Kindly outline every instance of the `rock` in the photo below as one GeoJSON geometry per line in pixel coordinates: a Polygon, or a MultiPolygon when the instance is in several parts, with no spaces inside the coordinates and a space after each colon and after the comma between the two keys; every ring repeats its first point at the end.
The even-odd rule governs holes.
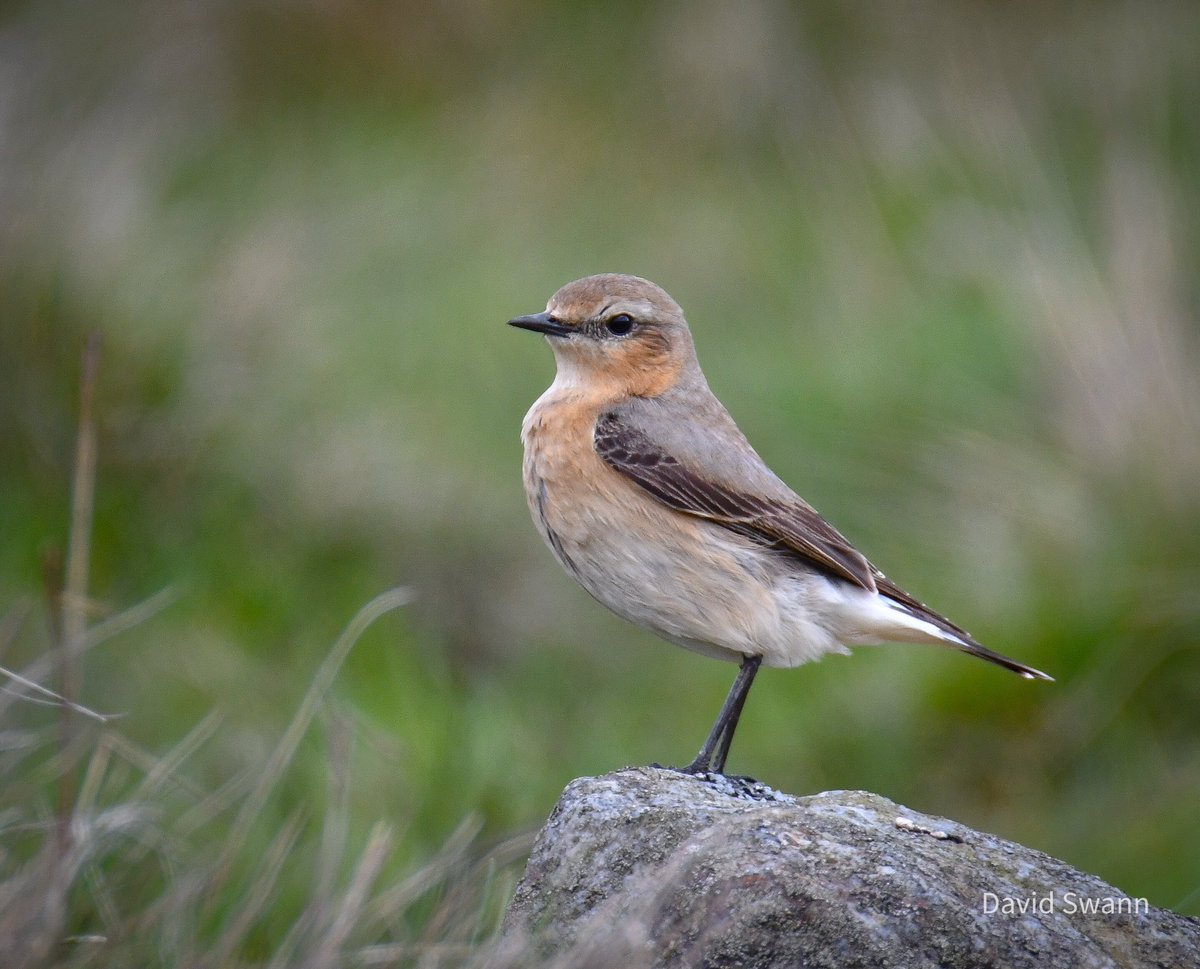
{"type": "Polygon", "coordinates": [[[659,768],[632,768],[597,778],[580,778],[569,785],[539,836],[504,921],[501,944],[489,966],[525,966],[551,963],[565,967],[916,967],[1127,967],[1200,968],[1200,921],[1160,910],[1040,852],[946,820],[919,814],[868,792],[834,792],[794,798],[749,781],[693,777],[659,768]]]}

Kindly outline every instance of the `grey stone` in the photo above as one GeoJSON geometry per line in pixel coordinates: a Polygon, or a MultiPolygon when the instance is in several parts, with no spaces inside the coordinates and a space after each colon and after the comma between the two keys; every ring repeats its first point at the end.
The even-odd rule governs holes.
{"type": "Polygon", "coordinates": [[[795,798],[752,783],[693,777],[659,768],[632,768],[597,778],[580,778],[568,786],[535,843],[525,873],[506,914],[501,944],[490,966],[637,967],[1049,967],[1200,969],[1200,920],[1160,910],[1048,855],[947,820],[919,814],[871,793],[841,791],[795,798]]]}

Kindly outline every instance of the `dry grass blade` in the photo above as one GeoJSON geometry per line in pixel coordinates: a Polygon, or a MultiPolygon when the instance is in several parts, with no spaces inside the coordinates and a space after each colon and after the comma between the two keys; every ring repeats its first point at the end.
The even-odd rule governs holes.
{"type": "MultiPolygon", "coordinates": [[[[215,734],[223,719],[219,711],[212,711],[198,724],[173,748],[161,757],[155,759],[146,772],[145,776],[132,795],[135,799],[144,799],[158,790],[168,778],[172,777],[181,765],[210,738],[215,734]]],[[[176,781],[198,797],[200,792],[189,782],[181,778],[176,781]]]]}
{"type": "Polygon", "coordinates": [[[482,821],[478,816],[472,815],[464,819],[438,852],[436,856],[399,884],[382,893],[372,901],[369,914],[370,920],[386,923],[393,921],[431,888],[444,880],[454,867],[463,864],[470,846],[482,828],[482,821]]]}
{"type": "Polygon", "coordinates": [[[324,925],[328,917],[327,905],[333,897],[338,867],[345,853],[349,826],[349,729],[345,718],[335,709],[330,711],[327,733],[329,740],[329,798],[323,827],[316,882],[314,906],[319,906],[320,910],[315,911],[313,920],[316,925],[324,925]]]}
{"type": "Polygon", "coordinates": [[[507,902],[514,893],[523,865],[514,866],[528,857],[536,834],[530,831],[509,838],[494,847],[481,861],[482,876],[478,902],[475,907],[481,913],[474,925],[472,940],[478,944],[497,931],[507,902]],[[491,912],[495,913],[495,921],[489,924],[484,917],[491,912]]]}
{"type": "Polygon", "coordinates": [[[97,623],[88,630],[82,647],[85,651],[133,628],[150,619],[178,600],[179,594],[173,587],[168,586],[144,600],[97,623]]]}
{"type": "Polygon", "coordinates": [[[107,773],[113,750],[111,738],[102,735],[89,761],[73,807],[73,813],[77,817],[86,815],[96,807],[98,795],[105,775],[107,773]]]}
{"type": "MultiPolygon", "coordinates": [[[[111,936],[120,931],[121,921],[119,906],[101,867],[92,865],[87,868],[84,877],[86,887],[106,932],[111,936]]],[[[105,940],[104,936],[91,936],[90,941],[101,942],[105,940]]]]}
{"type": "Polygon", "coordinates": [[[216,866],[218,881],[223,877],[237,851],[241,849],[248,833],[273,788],[279,780],[316,715],[318,704],[327,692],[354,644],[374,621],[383,615],[408,603],[413,598],[409,589],[399,588],[382,593],[362,608],[352,619],[318,670],[295,715],[261,772],[244,805],[231,827],[224,848],[216,866]]]}
{"type": "Polygon", "coordinates": [[[210,961],[213,966],[223,966],[230,962],[234,952],[243,942],[258,918],[270,902],[281,871],[293,848],[303,827],[303,811],[297,810],[288,819],[272,841],[263,860],[261,871],[241,902],[236,908],[233,920],[220,931],[210,961]]]}
{"type": "Polygon", "coordinates": [[[61,606],[63,644],[63,694],[70,703],[78,696],[79,672],[75,665],[86,631],[86,609],[90,563],[90,546],[94,504],[96,453],[96,431],[94,415],[94,404],[101,343],[99,332],[94,331],[88,334],[84,351],[80,390],[80,412],[71,495],[71,517],[65,581],[61,606]]]}
{"type": "Polygon", "coordinates": [[[6,687],[3,691],[7,696],[24,700],[28,702],[60,707],[102,723],[106,723],[123,715],[120,714],[102,714],[89,708],[10,669],[0,666],[0,675],[6,676],[25,692],[12,691],[6,687]],[[29,697],[28,693],[33,693],[38,695],[29,697]]]}
{"type": "Polygon", "coordinates": [[[175,828],[180,835],[186,837],[221,817],[232,805],[242,800],[252,785],[256,772],[252,767],[247,767],[231,776],[215,790],[206,796],[185,812],[176,823],[175,828]]]}
{"type": "MultiPolygon", "coordinates": [[[[60,617],[57,625],[60,635],[57,647],[61,696],[59,739],[60,759],[65,761],[75,735],[73,718],[82,683],[81,662],[87,623],[86,607],[90,564],[90,546],[94,507],[96,452],[96,431],[94,417],[94,404],[100,352],[100,334],[95,330],[88,335],[84,351],[80,388],[80,411],[71,494],[71,515],[65,583],[52,609],[56,606],[60,617]]],[[[74,774],[65,762],[58,783],[59,851],[65,857],[70,848],[70,824],[75,796],[74,774]]]]}
{"type": "Polygon", "coordinates": [[[476,952],[472,946],[460,943],[393,943],[368,946],[355,953],[352,965],[365,967],[415,965],[422,967],[435,967],[447,964],[457,965],[464,964],[476,952]]]}
{"type": "Polygon", "coordinates": [[[331,913],[335,904],[338,870],[344,856],[349,832],[349,731],[346,719],[334,708],[329,714],[327,732],[329,739],[329,752],[327,760],[329,778],[327,802],[310,902],[306,911],[291,928],[273,955],[267,969],[286,969],[297,964],[298,958],[295,953],[307,943],[318,944],[322,933],[332,920],[331,913]]]}
{"type": "MultiPolygon", "coordinates": [[[[114,615],[87,630],[75,659],[79,661],[85,653],[93,647],[149,619],[175,600],[177,594],[168,587],[130,608],[114,615]]],[[[50,674],[56,663],[55,654],[47,654],[31,662],[19,673],[0,667],[0,674],[9,676],[21,689],[0,691],[0,715],[4,714],[12,703],[18,700],[29,700],[27,693],[31,691],[47,696],[56,705],[64,705],[67,701],[62,695],[43,686],[40,681],[50,674]]],[[[0,648],[5,644],[4,638],[12,616],[13,635],[20,618],[15,609],[0,627],[0,648]]],[[[98,717],[112,719],[122,714],[99,714],[79,704],[73,711],[94,719],[98,717]]],[[[60,625],[52,610],[52,624],[56,630],[60,625]]],[[[57,601],[58,595],[51,591],[50,598],[57,601]]]]}
{"type": "Polygon", "coordinates": [[[307,965],[308,969],[326,969],[340,964],[339,954],[351,932],[359,924],[367,901],[368,893],[390,853],[394,839],[390,827],[381,822],[376,822],[337,913],[307,965]]]}

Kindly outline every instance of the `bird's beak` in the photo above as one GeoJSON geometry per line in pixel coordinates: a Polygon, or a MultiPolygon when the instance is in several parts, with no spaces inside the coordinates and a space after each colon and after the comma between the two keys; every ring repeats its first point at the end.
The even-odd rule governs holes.
{"type": "Polygon", "coordinates": [[[568,337],[574,332],[572,328],[564,325],[547,312],[513,318],[508,321],[509,325],[557,337],[568,337]]]}

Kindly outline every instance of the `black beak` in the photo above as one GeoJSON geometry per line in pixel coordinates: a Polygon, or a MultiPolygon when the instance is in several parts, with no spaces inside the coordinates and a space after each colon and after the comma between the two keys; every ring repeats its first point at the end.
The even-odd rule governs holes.
{"type": "Polygon", "coordinates": [[[508,321],[509,325],[557,337],[568,337],[574,332],[572,328],[564,325],[547,312],[513,318],[508,321]]]}

